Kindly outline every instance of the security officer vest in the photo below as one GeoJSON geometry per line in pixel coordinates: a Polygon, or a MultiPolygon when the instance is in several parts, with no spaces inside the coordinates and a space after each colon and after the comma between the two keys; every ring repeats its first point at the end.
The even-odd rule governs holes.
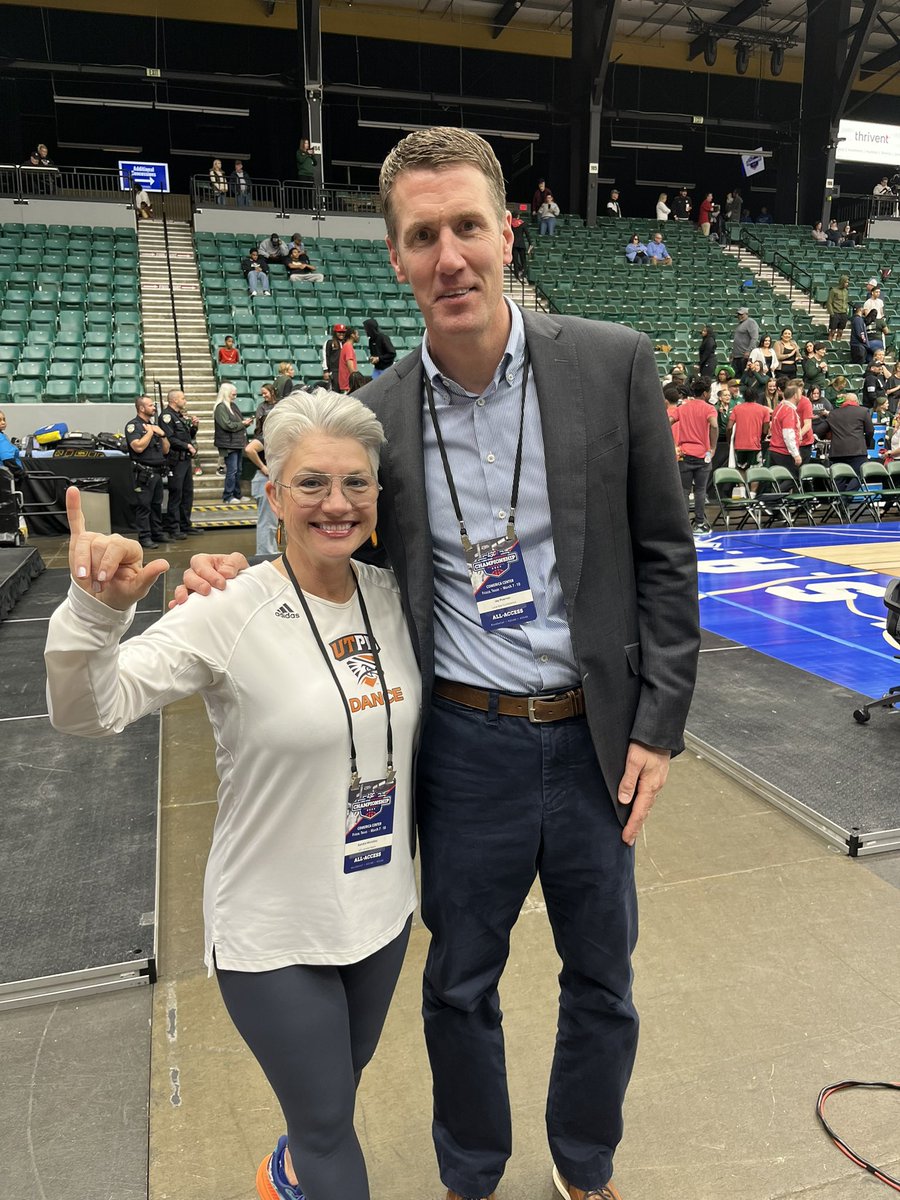
{"type": "Polygon", "coordinates": [[[176,411],[167,405],[162,411],[160,424],[165,431],[170,444],[170,450],[167,461],[171,464],[187,460],[190,456],[189,447],[192,441],[193,427],[190,421],[182,414],[176,411]]]}
{"type": "Polygon", "coordinates": [[[162,448],[162,439],[155,433],[148,444],[142,452],[137,452],[132,449],[132,441],[142,438],[146,432],[148,424],[156,424],[156,422],[145,422],[140,416],[135,416],[126,426],[126,440],[130,456],[136,462],[151,468],[162,468],[165,464],[165,458],[162,448]]]}

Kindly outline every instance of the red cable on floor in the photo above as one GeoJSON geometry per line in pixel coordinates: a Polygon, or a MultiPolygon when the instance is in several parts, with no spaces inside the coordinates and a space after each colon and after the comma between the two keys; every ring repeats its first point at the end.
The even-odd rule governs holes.
{"type": "Polygon", "coordinates": [[[900,1082],[867,1082],[847,1080],[823,1088],[819,1094],[816,1106],[816,1114],[826,1133],[835,1146],[851,1161],[871,1174],[877,1179],[894,1190],[900,1193],[900,1180],[891,1176],[854,1152],[833,1130],[824,1115],[824,1107],[827,1100],[838,1092],[854,1088],[883,1089],[900,1091],[900,1082]]]}

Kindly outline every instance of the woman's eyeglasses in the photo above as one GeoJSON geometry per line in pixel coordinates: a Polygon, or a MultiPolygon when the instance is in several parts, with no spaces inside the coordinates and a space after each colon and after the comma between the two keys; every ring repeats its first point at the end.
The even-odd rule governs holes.
{"type": "Polygon", "coordinates": [[[282,484],[289,489],[295,502],[302,506],[314,506],[330,496],[335,479],[339,481],[344,498],[355,505],[365,505],[373,502],[382,488],[373,476],[362,474],[341,475],[326,473],[309,473],[296,476],[291,482],[282,484]]]}

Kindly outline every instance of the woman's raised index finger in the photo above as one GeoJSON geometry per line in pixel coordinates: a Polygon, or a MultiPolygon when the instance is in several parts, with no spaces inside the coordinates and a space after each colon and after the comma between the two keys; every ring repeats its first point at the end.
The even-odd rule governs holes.
{"type": "Polygon", "coordinates": [[[77,538],[85,532],[85,523],[80,501],[80,492],[77,487],[71,486],[66,489],[66,507],[71,539],[77,538]]]}

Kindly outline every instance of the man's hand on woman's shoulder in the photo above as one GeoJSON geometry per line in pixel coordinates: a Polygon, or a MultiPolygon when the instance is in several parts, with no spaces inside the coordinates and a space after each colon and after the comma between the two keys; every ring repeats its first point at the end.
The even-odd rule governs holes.
{"type": "Polygon", "coordinates": [[[169,610],[185,602],[190,594],[195,592],[207,597],[213,589],[223,590],[228,582],[249,566],[247,558],[239,552],[229,554],[209,554],[203,553],[192,556],[190,567],[185,571],[182,583],[176,587],[168,606],[169,610]]]}

